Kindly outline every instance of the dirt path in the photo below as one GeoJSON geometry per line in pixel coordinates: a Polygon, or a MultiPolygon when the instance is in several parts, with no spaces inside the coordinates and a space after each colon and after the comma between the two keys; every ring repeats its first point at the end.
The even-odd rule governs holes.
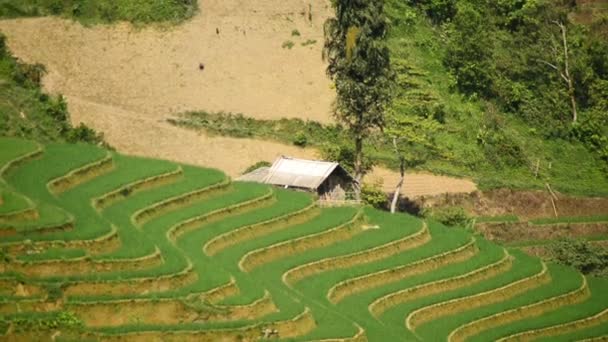
{"type": "MultiPolygon", "coordinates": [[[[317,152],[312,149],[306,149],[274,142],[266,141],[215,136],[209,136],[170,125],[164,120],[151,119],[144,115],[114,107],[88,101],[72,96],[66,96],[74,122],[83,122],[104,132],[108,142],[123,153],[165,159],[202,166],[218,168],[235,177],[249,166],[261,160],[272,161],[280,155],[285,155],[303,158],[318,158],[317,152]]],[[[477,189],[475,184],[469,180],[418,173],[408,173],[405,179],[404,194],[410,197],[434,195],[449,192],[471,192],[477,189]]],[[[368,177],[369,181],[381,180],[386,191],[393,191],[398,179],[398,174],[385,168],[377,168],[368,177]]]]}
{"type": "MultiPolygon", "coordinates": [[[[49,72],[44,79],[44,87],[48,92],[65,94],[74,123],[83,122],[104,133],[109,143],[123,153],[164,159],[221,169],[233,177],[259,160],[273,161],[279,154],[314,159],[316,151],[273,142],[208,136],[169,125],[165,120],[173,114],[189,110],[225,111],[238,112],[255,118],[276,119],[284,117],[296,117],[323,122],[331,122],[330,107],[335,95],[325,74],[325,65],[321,58],[323,23],[331,12],[327,0],[261,0],[257,1],[233,0],[199,0],[201,11],[196,17],[180,26],[135,28],[125,23],[108,26],[84,27],[77,23],[57,18],[37,18],[0,21],[0,29],[8,38],[9,47],[18,58],[30,63],[43,63],[49,72]],[[292,49],[281,48],[288,39],[295,43],[292,49]],[[301,46],[308,39],[317,40],[313,45],[301,46]],[[298,29],[300,36],[292,36],[293,29],[298,29]],[[198,70],[201,62],[205,65],[204,71],[198,70]]],[[[475,190],[475,184],[469,181],[423,174],[408,174],[405,183],[405,195],[414,196],[453,192],[469,192],[475,190]]],[[[376,169],[369,179],[384,178],[385,189],[392,192],[398,175],[388,170],[376,169]]]]}

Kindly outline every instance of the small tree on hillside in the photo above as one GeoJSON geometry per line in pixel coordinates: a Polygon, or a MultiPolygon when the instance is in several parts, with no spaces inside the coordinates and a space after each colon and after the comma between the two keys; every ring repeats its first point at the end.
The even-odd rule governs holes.
{"type": "Polygon", "coordinates": [[[393,147],[394,152],[399,162],[400,177],[393,196],[390,209],[392,214],[395,212],[400,194],[404,181],[405,171],[406,167],[414,167],[424,163],[430,153],[434,151],[433,135],[438,129],[440,124],[435,119],[397,113],[393,112],[387,118],[387,126],[385,132],[393,147]]]}
{"type": "MultiPolygon", "coordinates": [[[[394,74],[390,65],[389,50],[386,44],[388,22],[384,12],[384,0],[332,0],[332,5],[336,12],[336,16],[327,20],[324,27],[325,37],[323,56],[328,63],[327,74],[335,82],[337,97],[334,108],[334,113],[339,122],[345,125],[354,139],[354,175],[356,182],[360,185],[365,173],[364,166],[363,145],[364,139],[375,129],[383,129],[385,122],[384,113],[391,102],[394,74]]],[[[357,185],[355,191],[357,199],[360,199],[360,189],[357,185]]]]}

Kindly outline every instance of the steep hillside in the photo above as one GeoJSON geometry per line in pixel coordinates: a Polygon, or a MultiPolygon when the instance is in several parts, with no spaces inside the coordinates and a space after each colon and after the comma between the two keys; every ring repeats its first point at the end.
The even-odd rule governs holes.
{"type": "Polygon", "coordinates": [[[311,195],[250,183],[231,182],[222,172],[157,160],[129,157],[87,145],[47,144],[0,138],[0,158],[2,197],[0,208],[1,259],[0,270],[0,338],[6,340],[201,341],[250,341],[279,339],[293,341],[448,341],[540,338],[569,341],[606,336],[608,315],[605,279],[586,277],[567,267],[550,264],[491,243],[460,228],[450,228],[403,214],[392,215],[365,207],[318,208],[311,195]]]}

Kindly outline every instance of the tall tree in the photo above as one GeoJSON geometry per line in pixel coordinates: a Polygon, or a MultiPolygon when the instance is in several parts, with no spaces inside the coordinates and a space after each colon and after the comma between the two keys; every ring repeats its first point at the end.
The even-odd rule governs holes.
{"type": "Polygon", "coordinates": [[[356,198],[360,199],[360,184],[365,174],[363,148],[364,140],[374,129],[383,129],[385,122],[385,112],[391,102],[394,77],[390,62],[389,50],[386,44],[388,25],[388,21],[384,12],[384,0],[331,0],[336,13],[335,17],[327,20],[324,27],[325,37],[323,56],[328,63],[327,72],[330,78],[335,82],[337,97],[334,107],[334,116],[348,129],[354,140],[354,174],[356,182],[356,198]]]}

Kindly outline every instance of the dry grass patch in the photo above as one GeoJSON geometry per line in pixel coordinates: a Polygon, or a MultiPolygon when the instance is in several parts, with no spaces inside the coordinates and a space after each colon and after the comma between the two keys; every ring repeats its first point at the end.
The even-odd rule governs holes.
{"type": "Polygon", "coordinates": [[[67,276],[107,272],[147,269],[162,264],[163,260],[160,250],[156,247],[155,251],[151,254],[137,258],[127,259],[93,260],[86,256],[74,259],[64,260],[57,259],[26,262],[16,260],[5,264],[0,264],[0,271],[4,272],[9,271],[16,272],[29,277],[40,278],[56,276],[67,276]]]}
{"type": "Polygon", "coordinates": [[[63,291],[66,296],[91,296],[112,295],[116,296],[129,294],[133,295],[140,294],[155,293],[173,290],[193,283],[198,279],[198,275],[194,270],[191,263],[186,268],[179,272],[166,275],[120,280],[96,281],[80,281],[68,283],[63,291]]]}

